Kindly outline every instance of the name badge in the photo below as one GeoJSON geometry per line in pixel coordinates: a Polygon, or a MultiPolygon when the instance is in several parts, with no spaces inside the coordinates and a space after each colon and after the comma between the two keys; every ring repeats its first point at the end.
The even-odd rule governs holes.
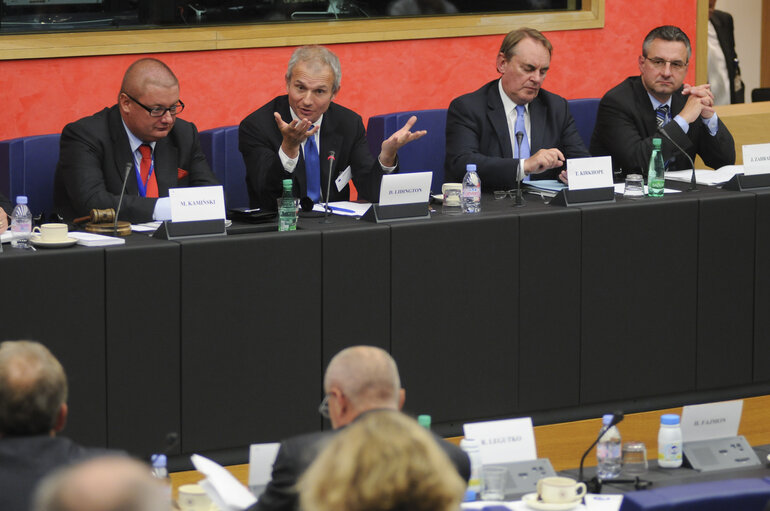
{"type": "Polygon", "coordinates": [[[419,203],[428,203],[431,188],[432,176],[432,172],[414,172],[416,173],[392,174],[388,174],[383,176],[381,184],[379,202],[380,206],[419,203]]]}
{"type": "Polygon", "coordinates": [[[463,428],[465,437],[480,441],[480,451],[482,463],[486,465],[491,464],[533,460],[537,459],[536,447],[531,417],[491,421],[464,424],[463,428]]]}
{"type": "Polygon", "coordinates": [[[597,157],[577,158],[567,160],[567,169],[569,189],[572,190],[613,187],[612,161],[610,156],[597,157]]]}
{"type": "Polygon", "coordinates": [[[223,188],[220,184],[219,186],[191,187],[176,188],[168,190],[171,206],[171,221],[179,222],[221,219],[225,219],[225,211],[223,188]]]}
{"type": "Polygon", "coordinates": [[[758,174],[770,172],[770,143],[763,144],[743,145],[742,147],[744,174],[758,174]]]}
{"type": "Polygon", "coordinates": [[[349,182],[352,177],[352,170],[350,166],[347,166],[343,172],[339,174],[335,180],[335,184],[339,192],[341,192],[349,182]]]}
{"type": "Polygon", "coordinates": [[[743,400],[684,406],[681,419],[682,438],[687,442],[725,438],[737,436],[742,412],[743,400]]]}

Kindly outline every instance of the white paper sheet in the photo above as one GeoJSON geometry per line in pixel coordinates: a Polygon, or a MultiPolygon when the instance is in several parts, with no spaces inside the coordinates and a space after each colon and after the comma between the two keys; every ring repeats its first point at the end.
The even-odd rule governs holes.
{"type": "Polygon", "coordinates": [[[216,462],[197,454],[192,454],[191,459],[196,469],[207,478],[199,483],[221,511],[241,511],[256,503],[257,498],[227,470],[216,462]]]}

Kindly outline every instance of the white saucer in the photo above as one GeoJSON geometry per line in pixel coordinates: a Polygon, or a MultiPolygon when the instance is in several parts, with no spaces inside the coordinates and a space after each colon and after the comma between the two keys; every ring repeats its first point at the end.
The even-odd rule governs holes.
{"type": "Polygon", "coordinates": [[[35,247],[44,248],[63,248],[70,247],[76,244],[79,241],[75,238],[69,237],[63,241],[44,241],[37,236],[32,236],[28,239],[35,247]]]}
{"type": "Polygon", "coordinates": [[[522,496],[522,501],[529,507],[536,510],[549,511],[567,511],[575,508],[581,505],[581,500],[577,500],[567,503],[548,503],[540,501],[539,502],[537,493],[530,493],[522,496]]]}

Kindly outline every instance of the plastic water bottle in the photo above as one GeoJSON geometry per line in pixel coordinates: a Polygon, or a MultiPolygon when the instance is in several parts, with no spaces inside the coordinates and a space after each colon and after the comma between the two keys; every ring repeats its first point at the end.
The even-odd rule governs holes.
{"type": "Polygon", "coordinates": [[[661,423],[658,436],[658,465],[662,468],[679,468],[682,464],[682,433],[680,425],[680,417],[676,414],[665,414],[661,416],[661,423]]]}
{"type": "Polygon", "coordinates": [[[29,248],[28,240],[32,230],[32,215],[27,205],[28,201],[27,196],[18,196],[16,200],[17,204],[13,210],[12,215],[11,230],[14,235],[10,245],[19,248],[29,248]]]}
{"type": "Polygon", "coordinates": [[[665,172],[665,168],[661,150],[661,138],[653,138],[652,141],[653,146],[648,169],[648,195],[651,197],[662,197],[664,194],[665,172]]]}
{"type": "MultiPolygon", "coordinates": [[[[622,465],[622,451],[621,436],[617,427],[613,425],[603,433],[597,445],[597,459],[598,463],[597,470],[597,474],[600,479],[605,480],[617,478],[621,471],[622,465]]],[[[603,429],[612,422],[613,414],[607,414],[603,416],[603,429]]]]}
{"type": "Polygon", "coordinates": [[[151,454],[152,476],[159,480],[167,487],[168,497],[170,502],[172,498],[172,484],[167,467],[167,456],[164,454],[151,454]]]}
{"type": "Polygon", "coordinates": [[[469,456],[471,471],[467,489],[475,494],[472,500],[476,500],[475,496],[479,494],[481,490],[482,464],[480,448],[480,443],[478,440],[465,437],[461,440],[460,445],[461,449],[469,456]]]}
{"type": "Polygon", "coordinates": [[[279,231],[292,231],[296,230],[297,216],[296,202],[292,190],[292,179],[285,179],[283,182],[283,193],[279,201],[279,231]]]}
{"type": "Polygon", "coordinates": [[[462,209],[464,213],[478,213],[481,209],[480,205],[481,199],[481,182],[476,170],[476,164],[467,164],[466,169],[466,173],[463,179],[461,197],[462,209]]]}

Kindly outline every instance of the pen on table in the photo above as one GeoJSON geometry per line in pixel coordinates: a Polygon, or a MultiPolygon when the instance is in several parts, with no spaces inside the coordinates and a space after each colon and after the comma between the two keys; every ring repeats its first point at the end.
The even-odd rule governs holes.
{"type": "Polygon", "coordinates": [[[337,206],[333,206],[329,205],[329,209],[333,211],[337,211],[347,213],[354,214],[357,213],[353,210],[342,208],[337,206]]]}

